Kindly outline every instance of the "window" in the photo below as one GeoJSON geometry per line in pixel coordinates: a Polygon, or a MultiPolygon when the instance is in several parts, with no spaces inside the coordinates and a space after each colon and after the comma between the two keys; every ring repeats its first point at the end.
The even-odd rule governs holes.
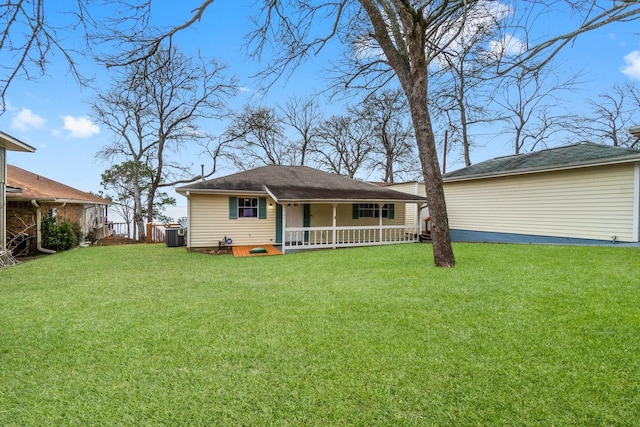
{"type": "Polygon", "coordinates": [[[258,198],[246,198],[238,197],[238,218],[258,218],[258,198]]]}
{"type": "MultiPolygon", "coordinates": [[[[363,204],[354,205],[354,219],[361,218],[379,218],[380,214],[379,204],[369,203],[363,204]]],[[[382,217],[385,218],[393,219],[393,204],[384,204],[382,207],[382,217]]]]}
{"type": "Polygon", "coordinates": [[[229,219],[250,218],[267,219],[267,199],[263,197],[255,198],[257,197],[229,197],[229,219]]]}

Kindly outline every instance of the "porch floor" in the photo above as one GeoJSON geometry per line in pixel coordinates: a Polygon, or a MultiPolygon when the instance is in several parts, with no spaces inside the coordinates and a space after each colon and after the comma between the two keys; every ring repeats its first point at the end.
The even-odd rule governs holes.
{"type": "Polygon", "coordinates": [[[282,253],[272,245],[252,245],[250,246],[233,246],[232,249],[234,257],[259,256],[277,255],[281,255],[282,253]],[[250,253],[251,249],[260,247],[265,249],[268,251],[265,253],[250,253]]]}

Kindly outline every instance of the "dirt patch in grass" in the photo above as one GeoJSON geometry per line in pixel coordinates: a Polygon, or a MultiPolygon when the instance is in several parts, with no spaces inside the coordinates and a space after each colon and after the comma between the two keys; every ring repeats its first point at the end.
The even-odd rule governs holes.
{"type": "Polygon", "coordinates": [[[99,240],[93,244],[99,246],[125,245],[126,244],[136,244],[141,243],[137,241],[137,240],[119,236],[112,236],[99,240]]]}

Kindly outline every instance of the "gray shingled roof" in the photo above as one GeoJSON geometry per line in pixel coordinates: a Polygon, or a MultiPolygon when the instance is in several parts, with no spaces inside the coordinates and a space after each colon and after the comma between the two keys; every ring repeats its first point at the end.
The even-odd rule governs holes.
{"type": "Polygon", "coordinates": [[[176,191],[184,195],[187,191],[195,193],[240,193],[247,192],[271,194],[279,202],[283,202],[372,201],[405,202],[426,202],[423,197],[413,195],[382,187],[304,166],[282,166],[270,165],[180,187],[176,191]]]}
{"type": "Polygon", "coordinates": [[[528,153],[495,158],[448,173],[443,176],[445,182],[465,179],[480,178],[503,175],[516,174],[585,166],[589,166],[632,161],[640,161],[640,150],[621,147],[616,147],[592,143],[581,143],[528,153]]]}

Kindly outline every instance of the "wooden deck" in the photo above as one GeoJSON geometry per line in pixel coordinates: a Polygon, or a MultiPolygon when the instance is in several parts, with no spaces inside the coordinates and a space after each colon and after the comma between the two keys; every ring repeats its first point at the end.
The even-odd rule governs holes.
{"type": "Polygon", "coordinates": [[[282,253],[272,245],[253,245],[251,246],[233,246],[232,249],[234,257],[261,256],[276,255],[281,255],[282,253]],[[250,251],[255,248],[263,248],[268,251],[265,253],[250,253],[250,251]]]}

